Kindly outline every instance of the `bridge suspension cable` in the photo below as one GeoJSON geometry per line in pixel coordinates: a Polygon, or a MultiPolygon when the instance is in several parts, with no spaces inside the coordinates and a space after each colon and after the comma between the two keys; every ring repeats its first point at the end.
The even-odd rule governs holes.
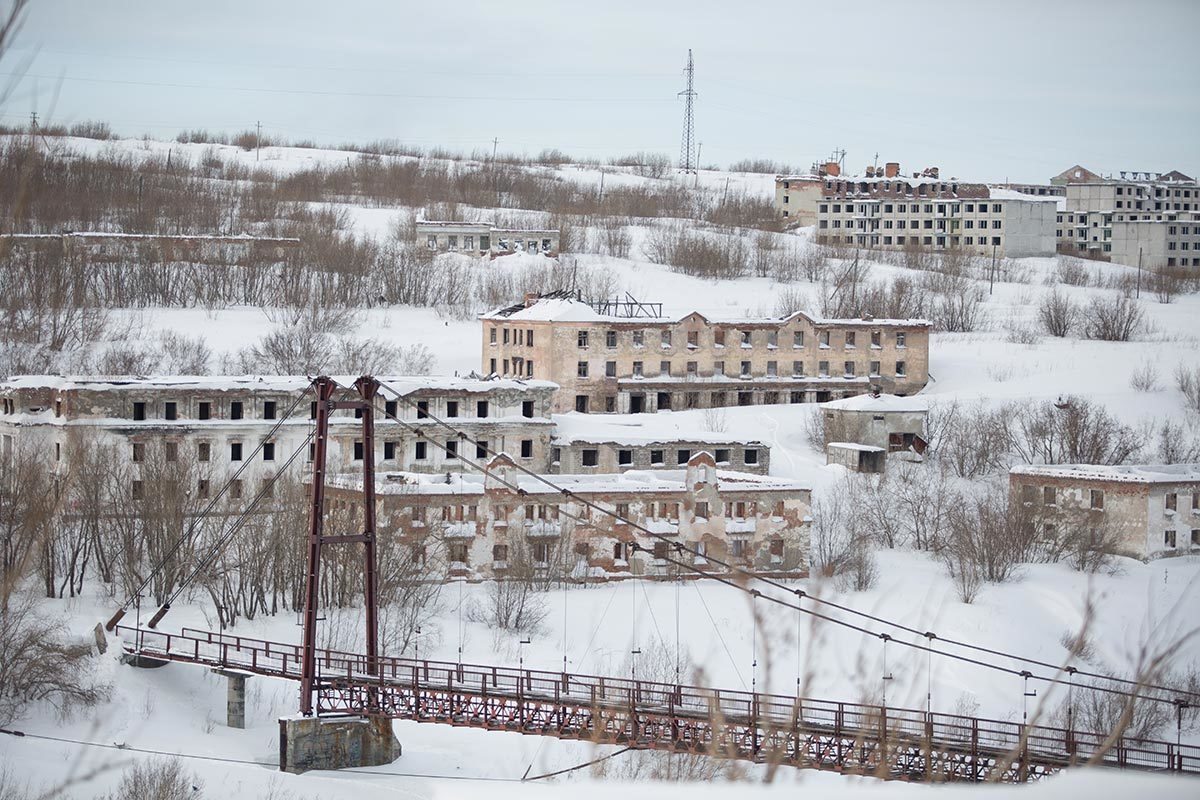
{"type": "MultiPolygon", "coordinates": [[[[1172,694],[1172,698],[1153,697],[1137,691],[1131,692],[1096,686],[1090,687],[1112,694],[1149,699],[1179,705],[1184,696],[1200,701],[1200,693],[1151,683],[1081,670],[1071,666],[1063,666],[949,638],[944,638],[931,631],[923,631],[794,589],[774,579],[706,554],[626,518],[607,508],[554,483],[551,479],[513,461],[516,470],[590,509],[618,521],[656,540],[669,543],[678,551],[685,552],[752,580],[756,580],[800,598],[807,597],[815,603],[925,638],[930,643],[936,639],[946,644],[1079,676],[1132,687],[1136,690],[1150,690],[1172,694]]],[[[893,639],[898,643],[934,654],[1016,675],[1022,675],[1023,671],[901,639],[893,639]]],[[[426,409],[419,409],[421,416],[454,434],[461,441],[474,444],[477,450],[491,456],[500,455],[486,442],[476,440],[426,409]]],[[[823,620],[878,637],[881,633],[793,604],[767,593],[762,595],[767,600],[823,620]]],[[[744,592],[754,591],[740,583],[716,575],[689,564],[667,559],[671,563],[703,576],[713,578],[744,592]]],[[[523,496],[527,494],[526,490],[509,481],[503,480],[483,464],[467,462],[523,496]]],[[[416,409],[416,403],[382,380],[379,386],[391,392],[399,402],[416,409]]],[[[386,416],[425,438],[424,432],[391,414],[386,416]]],[[[1036,680],[1057,683],[1057,678],[1031,676],[1036,680]]],[[[441,449],[448,450],[439,441],[428,439],[441,449]]],[[[633,549],[644,549],[633,543],[633,549]]],[[[1188,633],[1189,638],[1198,631],[1188,633]]]]}
{"type": "MultiPolygon", "coordinates": [[[[279,419],[263,437],[250,455],[221,486],[199,514],[195,516],[191,524],[152,568],[105,625],[106,630],[112,631],[155,576],[161,572],[182,547],[193,539],[201,522],[206,519],[267,443],[271,441],[306,396],[312,385],[311,379],[309,384],[301,391],[279,419]]],[[[162,616],[156,615],[155,623],[162,616]]]]}

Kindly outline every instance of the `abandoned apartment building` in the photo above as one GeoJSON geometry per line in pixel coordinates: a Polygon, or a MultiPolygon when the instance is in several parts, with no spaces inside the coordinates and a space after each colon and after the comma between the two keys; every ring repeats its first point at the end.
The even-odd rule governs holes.
{"type": "MultiPolygon", "coordinates": [[[[113,447],[114,468],[128,468],[131,497],[142,493],[142,471],[158,470],[168,463],[194,470],[200,498],[216,490],[230,474],[245,467],[230,492],[231,501],[253,496],[255,489],[274,475],[309,435],[316,409],[305,377],[249,377],[81,378],[50,376],[19,376],[0,384],[0,450],[7,455],[19,449],[48,460],[56,473],[65,474],[79,448],[113,447]]],[[[550,414],[556,385],[537,380],[418,377],[382,377],[385,389],[376,404],[376,466],[381,470],[442,474],[472,470],[498,451],[538,474],[573,472],[588,474],[616,473],[632,469],[684,466],[696,453],[712,452],[722,468],[765,475],[771,462],[769,448],[760,442],[699,431],[653,434],[629,424],[612,431],[593,426],[589,436],[575,423],[562,432],[550,414]],[[445,427],[444,422],[463,434],[461,438],[445,427]]],[[[351,410],[332,412],[328,459],[331,472],[354,471],[365,456],[359,426],[351,410]]],[[[292,471],[300,478],[314,451],[310,443],[292,471]]]]}
{"type": "Polygon", "coordinates": [[[556,257],[560,254],[560,232],[555,229],[535,229],[501,228],[488,223],[418,220],[415,224],[418,243],[435,252],[455,252],[494,258],[520,252],[556,257]]]}
{"type": "Polygon", "coordinates": [[[544,296],[529,295],[523,302],[482,314],[482,370],[489,374],[549,380],[561,386],[554,400],[554,412],[636,413],[701,408],[819,402],[865,393],[874,388],[901,396],[915,393],[927,384],[930,322],[924,320],[848,319],[817,319],[799,311],[782,318],[711,319],[695,311],[677,319],[662,316],[661,305],[619,300],[587,303],[563,291],[544,296]]]}
{"type": "Polygon", "coordinates": [[[877,393],[869,393],[826,403],[823,407],[821,421],[828,464],[839,464],[853,471],[873,473],[883,472],[890,460],[920,461],[927,447],[927,429],[928,403],[924,397],[902,397],[877,393]]]}
{"type": "MultiPolygon", "coordinates": [[[[801,577],[807,570],[810,490],[797,482],[718,469],[709,452],[694,454],[681,468],[602,475],[556,475],[553,482],[571,495],[518,471],[506,455],[490,460],[486,474],[431,475],[389,471],[376,475],[379,532],[401,536],[415,560],[430,571],[473,580],[519,576],[586,582],[637,576],[662,577],[691,574],[667,559],[685,562],[706,571],[720,571],[709,557],[781,576],[801,577]],[[585,500],[618,515],[622,521],[587,506],[585,500]],[[653,537],[622,520],[628,521],[668,538],[653,537]],[[703,555],[676,551],[673,541],[703,555]]],[[[344,475],[330,478],[326,497],[351,513],[357,513],[362,476],[344,475]]]]}
{"type": "Polygon", "coordinates": [[[1115,536],[1120,550],[1133,557],[1145,559],[1200,552],[1200,464],[1173,464],[1169,465],[1021,465],[1010,469],[1011,498],[1029,512],[1040,536],[1050,542],[1070,530],[1086,533],[1098,542],[1104,533],[1115,536]]]}
{"type": "MultiPolygon", "coordinates": [[[[180,462],[197,468],[200,496],[223,484],[226,477],[254,457],[231,492],[233,500],[252,496],[255,485],[270,478],[307,438],[317,410],[305,377],[219,377],[93,378],[20,375],[0,384],[0,446],[6,454],[22,447],[49,460],[56,471],[66,473],[78,448],[111,445],[118,465],[131,467],[131,495],[140,493],[142,468],[156,469],[164,462],[180,462]],[[259,448],[259,443],[277,424],[280,428],[259,448]]],[[[401,395],[397,400],[388,389],[376,401],[376,458],[379,468],[438,473],[464,468],[460,456],[473,459],[479,455],[474,444],[459,454],[460,440],[435,421],[434,417],[447,421],[472,439],[513,455],[519,462],[544,471],[549,463],[552,427],[550,408],[554,385],[543,381],[484,380],[424,377],[381,377],[380,381],[401,395]],[[421,438],[391,419],[392,415],[422,432],[421,438]]],[[[352,469],[363,457],[363,445],[353,411],[339,410],[332,413],[328,458],[332,470],[352,469]]],[[[292,471],[300,477],[312,455],[311,443],[292,471]]]]}
{"type": "Polygon", "coordinates": [[[244,235],[227,235],[119,233],[96,231],[82,231],[48,234],[0,234],[0,253],[35,251],[57,253],[66,258],[81,259],[93,264],[119,264],[125,262],[160,264],[165,263],[186,263],[210,265],[244,265],[282,262],[302,246],[299,238],[244,235]]]}
{"type": "Polygon", "coordinates": [[[868,166],[862,176],[844,176],[837,161],[814,166],[812,174],[776,176],[776,209],[786,220],[816,227],[816,241],[826,244],[880,250],[928,249],[935,251],[958,250],[972,254],[1012,258],[1054,255],[1057,197],[941,177],[937,166],[907,175],[901,174],[899,162],[889,162],[882,168],[868,166]]]}

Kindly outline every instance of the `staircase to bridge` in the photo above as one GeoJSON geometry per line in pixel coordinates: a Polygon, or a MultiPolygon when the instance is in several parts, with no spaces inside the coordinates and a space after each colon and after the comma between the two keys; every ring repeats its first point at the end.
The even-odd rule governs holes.
{"type": "MultiPolygon", "coordinates": [[[[316,650],[315,711],[319,717],[344,715],[444,724],[670,752],[691,753],[770,764],[917,781],[1021,782],[1041,778],[1071,765],[1086,765],[1200,776],[1200,747],[902,708],[542,670],[363,655],[320,649],[316,650]]],[[[303,646],[186,628],[177,633],[119,626],[125,651],[149,658],[298,681],[302,680],[303,646]]]]}

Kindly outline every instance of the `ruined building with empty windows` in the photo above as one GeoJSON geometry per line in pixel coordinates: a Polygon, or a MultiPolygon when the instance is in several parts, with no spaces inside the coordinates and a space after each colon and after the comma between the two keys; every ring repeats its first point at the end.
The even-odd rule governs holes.
{"type": "MultiPolygon", "coordinates": [[[[765,477],[770,451],[762,442],[688,431],[675,436],[624,426],[621,431],[558,429],[551,413],[557,386],[544,379],[381,377],[382,390],[375,403],[375,467],[382,520],[422,559],[429,554],[429,578],[460,576],[477,579],[509,575],[504,565],[522,557],[529,568],[545,571],[547,550],[570,549],[572,570],[557,576],[581,581],[660,573],[659,542],[628,525],[605,519],[547,485],[546,480],[611,509],[637,525],[781,574],[801,574],[807,567],[808,488],[794,482],[765,477]],[[563,512],[586,514],[587,523],[568,522],[563,512]]],[[[124,511],[151,507],[167,480],[186,497],[192,515],[219,499],[224,504],[211,513],[232,513],[253,503],[260,512],[275,509],[277,478],[286,477],[297,487],[305,480],[315,451],[311,438],[317,407],[308,379],[300,376],[168,377],[163,378],[18,376],[0,384],[0,457],[7,472],[19,464],[44,468],[65,484],[88,455],[102,457],[107,497],[124,511]]],[[[328,463],[334,486],[331,503],[360,487],[366,450],[354,409],[331,411],[328,463]]]]}
{"type": "Polygon", "coordinates": [[[867,392],[874,387],[901,396],[917,392],[927,384],[930,323],[926,320],[850,319],[818,319],[799,311],[782,318],[715,319],[696,312],[677,318],[663,317],[660,307],[635,302],[590,304],[562,292],[543,297],[529,296],[521,303],[482,314],[482,367],[487,374],[554,381],[560,388],[554,399],[554,411],[625,413],[830,401],[867,392]]]}

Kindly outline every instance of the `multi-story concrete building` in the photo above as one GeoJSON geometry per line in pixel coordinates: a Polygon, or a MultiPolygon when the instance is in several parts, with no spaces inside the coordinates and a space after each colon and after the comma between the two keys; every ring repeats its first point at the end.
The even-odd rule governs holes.
{"type": "Polygon", "coordinates": [[[868,167],[863,176],[843,176],[836,161],[815,167],[810,175],[777,175],[775,208],[784,218],[816,227],[817,242],[870,249],[899,250],[913,247],[932,250],[960,249],[973,254],[1018,257],[1052,255],[1054,251],[1054,202],[1061,191],[1058,187],[1016,184],[1010,188],[941,178],[937,166],[907,176],[901,173],[899,162],[888,162],[883,168],[868,167]]]}
{"type": "Polygon", "coordinates": [[[1010,471],[1010,488],[1013,498],[1029,512],[1042,537],[1051,541],[1069,529],[1085,533],[1098,541],[1103,530],[1115,535],[1122,550],[1142,559],[1200,551],[1200,464],[1113,466],[1091,465],[1030,465],[1013,467],[1010,471]]]}
{"type": "Polygon", "coordinates": [[[1057,213],[1056,238],[1060,252],[1137,266],[1140,252],[1141,266],[1151,268],[1200,266],[1200,253],[1196,252],[1196,222],[1200,215],[1200,183],[1176,170],[1168,173],[1121,172],[1117,178],[1105,178],[1082,168],[1075,168],[1081,175],[1065,183],[1065,199],[1057,213]]]}
{"type": "MultiPolygon", "coordinates": [[[[243,474],[248,482],[272,476],[295,450],[303,447],[316,413],[306,377],[65,378],[54,376],[19,376],[0,384],[0,447],[6,453],[23,446],[43,455],[56,469],[66,473],[79,447],[114,444],[117,459],[138,471],[140,462],[153,466],[166,461],[190,461],[212,475],[203,479],[220,482],[253,456],[255,461],[243,474]],[[264,444],[264,438],[278,425],[278,429],[264,444]]],[[[555,385],[544,381],[488,380],[424,377],[381,377],[389,389],[377,400],[376,457],[378,468],[440,473],[462,469],[461,460],[444,452],[434,441],[457,450],[460,441],[430,417],[444,418],[473,439],[486,440],[493,449],[509,453],[519,462],[544,471],[548,466],[553,425],[549,415],[555,385]],[[395,416],[422,432],[419,437],[387,416],[395,416]],[[393,388],[407,402],[391,399],[393,388]]],[[[351,411],[333,411],[329,452],[330,470],[352,469],[363,457],[360,428],[351,411]]],[[[311,458],[311,447],[297,461],[302,467],[311,458]]],[[[460,455],[476,459],[475,447],[460,455]]]]}
{"type": "MultiPolygon", "coordinates": [[[[892,395],[870,393],[827,403],[822,410],[823,418],[824,440],[830,460],[833,461],[833,451],[829,449],[836,445],[855,445],[851,448],[839,447],[837,455],[845,456],[848,451],[885,454],[878,458],[881,471],[887,456],[893,455],[908,460],[918,460],[927,447],[926,421],[928,414],[928,402],[922,397],[899,397],[892,395]]],[[[865,460],[875,460],[874,456],[865,460]]]]}
{"type": "MultiPolygon", "coordinates": [[[[665,559],[683,560],[708,572],[718,569],[707,558],[674,551],[670,542],[678,542],[707,556],[769,573],[797,576],[807,573],[810,489],[792,481],[718,470],[710,453],[694,454],[681,469],[628,472],[616,475],[552,475],[553,486],[521,472],[503,455],[490,461],[486,475],[462,474],[440,477],[391,471],[377,476],[378,520],[380,535],[397,535],[416,561],[431,571],[444,568],[446,575],[478,579],[519,576],[586,581],[635,576],[667,576],[681,573],[665,559]],[[611,511],[618,519],[587,507],[585,500],[611,511]],[[628,520],[668,539],[653,537],[621,520],[628,520]]],[[[361,476],[332,477],[326,496],[352,510],[362,490],[361,476]]]]}
{"type": "Polygon", "coordinates": [[[678,318],[605,314],[586,302],[559,293],[544,298],[529,296],[524,302],[482,314],[482,366],[485,373],[552,380],[561,387],[555,399],[555,411],[628,413],[767,404],[821,402],[862,393],[876,386],[892,394],[905,395],[919,391],[928,381],[929,322],[924,320],[818,319],[799,311],[781,319],[710,319],[697,311],[678,318]]]}
{"type": "Polygon", "coordinates": [[[531,229],[499,228],[487,223],[478,223],[454,221],[421,221],[416,222],[417,239],[431,250],[442,252],[460,252],[472,255],[496,257],[520,252],[558,257],[560,245],[560,231],[550,229],[531,229]]]}
{"type": "Polygon", "coordinates": [[[892,181],[875,179],[840,182],[826,181],[826,193],[818,204],[816,239],[820,242],[871,249],[894,250],[917,248],[941,251],[957,249],[971,254],[1013,258],[1054,255],[1056,197],[1038,197],[1011,190],[990,188],[981,184],[962,184],[929,179],[892,181]]]}

